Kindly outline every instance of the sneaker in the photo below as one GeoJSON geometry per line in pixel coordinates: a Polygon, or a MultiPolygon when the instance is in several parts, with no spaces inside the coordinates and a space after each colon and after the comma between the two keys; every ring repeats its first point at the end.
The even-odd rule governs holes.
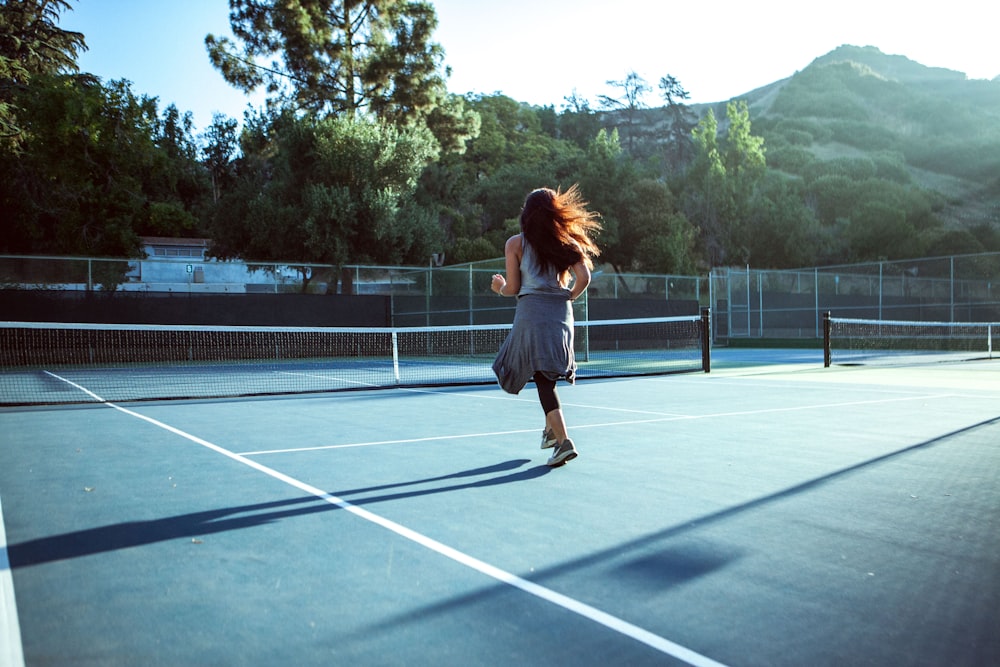
{"type": "Polygon", "coordinates": [[[553,432],[550,428],[546,427],[543,431],[541,445],[541,449],[547,449],[556,446],[557,442],[553,432]]]}
{"type": "Polygon", "coordinates": [[[570,439],[566,439],[556,447],[553,453],[546,464],[551,467],[557,467],[563,465],[567,462],[577,457],[578,455],[573,443],[570,439]]]}

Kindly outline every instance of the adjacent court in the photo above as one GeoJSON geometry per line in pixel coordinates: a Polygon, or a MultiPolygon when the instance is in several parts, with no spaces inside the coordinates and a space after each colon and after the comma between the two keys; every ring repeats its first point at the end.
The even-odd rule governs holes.
{"type": "Polygon", "coordinates": [[[585,379],[560,391],[580,458],[551,470],[539,445],[542,421],[532,386],[514,398],[491,386],[403,388],[261,398],[103,403],[97,390],[77,383],[68,390],[93,392],[87,404],[0,408],[0,496],[6,544],[0,642],[3,664],[52,665],[413,665],[665,665],[1000,665],[996,613],[1000,606],[1000,365],[994,360],[901,367],[822,367],[822,353],[720,350],[710,372],[621,379],[585,379]]]}

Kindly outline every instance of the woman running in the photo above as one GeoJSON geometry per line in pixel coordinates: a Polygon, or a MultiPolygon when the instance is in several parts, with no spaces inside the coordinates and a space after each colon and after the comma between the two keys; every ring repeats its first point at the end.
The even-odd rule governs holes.
{"type": "Polygon", "coordinates": [[[534,190],[527,196],[520,217],[521,233],[509,238],[505,245],[505,276],[496,273],[492,279],[492,290],[502,296],[517,296],[517,304],[512,329],[499,350],[493,369],[502,388],[509,393],[518,394],[530,379],[534,380],[545,419],[541,448],[555,448],[547,463],[551,466],[560,466],[579,455],[568,434],[555,383],[562,378],[572,384],[575,380],[574,325],[572,302],[583,294],[591,281],[592,258],[600,252],[590,235],[600,230],[599,215],[589,209],[574,184],[565,192],[544,188],[534,190]]]}

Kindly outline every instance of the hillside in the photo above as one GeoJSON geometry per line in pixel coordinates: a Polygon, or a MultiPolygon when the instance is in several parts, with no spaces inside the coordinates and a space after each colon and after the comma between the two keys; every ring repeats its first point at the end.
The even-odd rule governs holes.
{"type": "MultiPolygon", "coordinates": [[[[968,79],[963,73],[925,66],[899,55],[887,55],[873,47],[843,46],[819,58],[793,76],[738,97],[749,102],[754,131],[765,138],[769,168],[806,178],[824,163],[846,164],[872,160],[879,175],[932,191],[940,196],[936,214],[948,228],[968,228],[984,224],[1000,225],[1000,76],[991,81],[968,79]]],[[[725,104],[718,104],[714,114],[724,119],[725,104]]]]}

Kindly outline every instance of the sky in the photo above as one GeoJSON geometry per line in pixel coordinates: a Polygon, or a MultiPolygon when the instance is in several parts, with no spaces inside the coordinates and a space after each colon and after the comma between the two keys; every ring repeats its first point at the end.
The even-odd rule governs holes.
{"type": "MultiPolygon", "coordinates": [[[[1000,41],[994,37],[1000,20],[1000,3],[987,0],[837,0],[820,9],[801,0],[716,0],[706,3],[653,0],[432,0],[440,23],[433,39],[443,47],[452,73],[447,86],[452,93],[503,94],[523,103],[560,107],[573,92],[595,105],[598,95],[620,92],[606,82],[622,80],[633,70],[655,88],[648,102],[656,104],[655,86],[668,73],[690,94],[689,104],[725,101],[787,77],[841,45],[873,46],[889,55],[902,55],[924,65],[962,71],[970,78],[991,79],[1000,75],[1000,41]]],[[[193,114],[196,131],[204,131],[216,112],[241,120],[247,105],[261,106],[263,93],[249,97],[228,85],[209,62],[203,41],[207,34],[229,35],[228,0],[69,0],[73,10],[62,13],[60,28],[83,32],[89,50],[78,56],[80,68],[105,80],[129,79],[134,93],[158,98],[161,111],[170,103],[193,114]]]]}

